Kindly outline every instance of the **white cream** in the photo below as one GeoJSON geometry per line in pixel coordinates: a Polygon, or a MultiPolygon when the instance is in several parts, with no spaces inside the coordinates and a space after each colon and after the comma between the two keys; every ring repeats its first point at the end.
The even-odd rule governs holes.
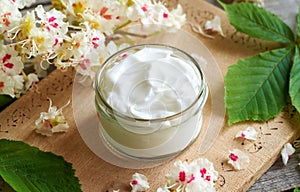
{"type": "Polygon", "coordinates": [[[136,119],[145,119],[149,120],[165,118],[179,113],[194,105],[187,112],[179,117],[162,121],[132,121],[116,116],[117,123],[103,117],[99,117],[104,131],[104,136],[109,143],[119,151],[131,156],[145,158],[149,158],[167,155],[176,153],[188,146],[191,141],[198,135],[201,128],[201,109],[207,97],[206,85],[203,86],[197,67],[192,62],[174,55],[173,50],[157,47],[146,47],[134,53],[122,54],[117,62],[105,72],[101,83],[103,95],[107,103],[117,112],[129,117],[136,119]],[[195,104],[199,93],[204,89],[202,99],[195,104]]]}
{"type": "Polygon", "coordinates": [[[107,93],[107,102],[117,111],[132,117],[146,119],[153,119],[162,118],[173,115],[190,106],[196,98],[200,88],[197,75],[192,67],[188,65],[182,60],[171,56],[172,51],[158,48],[144,48],[136,53],[129,55],[114,67],[108,70],[105,77],[105,87],[104,89],[107,93]]]}

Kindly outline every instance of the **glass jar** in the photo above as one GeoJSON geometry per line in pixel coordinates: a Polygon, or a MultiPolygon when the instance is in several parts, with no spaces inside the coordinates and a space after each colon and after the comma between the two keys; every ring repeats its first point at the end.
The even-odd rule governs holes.
{"type": "Polygon", "coordinates": [[[170,46],[159,44],[144,44],[130,47],[117,52],[105,61],[98,73],[95,82],[95,103],[100,123],[100,132],[107,145],[115,152],[125,157],[143,160],[155,160],[169,158],[178,154],[192,144],[199,134],[202,126],[202,110],[207,99],[208,91],[204,75],[200,67],[197,63],[190,55],[179,49],[170,46]]]}

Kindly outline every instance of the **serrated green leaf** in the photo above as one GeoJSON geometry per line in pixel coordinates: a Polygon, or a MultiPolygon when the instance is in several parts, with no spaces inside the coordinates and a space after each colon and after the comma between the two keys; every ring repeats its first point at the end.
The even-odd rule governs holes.
{"type": "Polygon", "coordinates": [[[236,29],[236,30],[244,33],[249,35],[249,36],[265,40],[280,42],[291,43],[294,41],[294,35],[292,31],[289,26],[282,21],[279,17],[270,12],[251,3],[243,3],[225,4],[218,1],[224,8],[227,14],[227,16],[230,22],[236,29]]]}
{"type": "Polygon", "coordinates": [[[71,164],[65,161],[61,156],[57,156],[49,152],[41,152],[38,148],[30,146],[20,141],[11,141],[4,139],[0,139],[0,175],[13,189],[19,192],[54,192],[52,191],[61,192],[74,192],[81,191],[78,178],[74,176],[74,171],[71,164]]]}
{"type": "Polygon", "coordinates": [[[299,48],[300,47],[296,46],[296,50],[294,58],[294,62],[290,73],[290,77],[289,92],[291,99],[292,104],[300,113],[300,54],[299,48]]]}
{"type": "Polygon", "coordinates": [[[237,64],[230,66],[225,77],[225,103],[228,114],[228,125],[234,123],[247,120],[257,120],[262,121],[277,116],[284,106],[286,106],[288,91],[288,87],[291,58],[292,58],[294,47],[287,47],[266,52],[259,54],[247,59],[239,60],[237,64]]]}

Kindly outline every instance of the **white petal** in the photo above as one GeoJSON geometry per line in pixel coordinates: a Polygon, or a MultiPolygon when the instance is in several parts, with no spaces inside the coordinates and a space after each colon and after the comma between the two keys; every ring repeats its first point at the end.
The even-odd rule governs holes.
{"type": "Polygon", "coordinates": [[[295,150],[291,144],[290,143],[286,143],[281,151],[282,160],[285,166],[286,164],[287,166],[287,163],[290,157],[295,151],[295,150]]]}
{"type": "Polygon", "coordinates": [[[137,173],[135,173],[134,175],[133,173],[132,179],[130,183],[130,184],[132,188],[131,192],[134,192],[145,191],[150,188],[149,184],[147,180],[147,177],[141,174],[137,173]]]}
{"type": "Polygon", "coordinates": [[[164,186],[157,189],[157,192],[170,192],[167,186],[165,184],[164,186]]]}
{"type": "Polygon", "coordinates": [[[221,21],[219,16],[215,16],[213,20],[208,20],[205,24],[205,30],[211,31],[213,32],[217,32],[224,37],[225,36],[222,29],[221,25],[221,21]]]}
{"type": "Polygon", "coordinates": [[[255,129],[252,127],[250,126],[248,127],[244,130],[239,131],[236,135],[235,137],[237,138],[241,137],[249,140],[256,140],[257,138],[257,133],[255,129]]]}
{"type": "Polygon", "coordinates": [[[66,123],[62,123],[64,124],[59,124],[55,126],[51,129],[52,133],[61,132],[67,132],[67,131],[69,127],[70,126],[66,123]]]}
{"type": "Polygon", "coordinates": [[[39,80],[37,75],[32,73],[30,73],[27,77],[27,79],[25,83],[25,89],[27,90],[31,87],[34,82],[38,82],[39,80]]]}
{"type": "Polygon", "coordinates": [[[250,162],[250,160],[248,156],[241,151],[237,149],[233,149],[235,150],[229,151],[229,158],[228,163],[232,165],[236,170],[241,170],[246,168],[250,162]]]}

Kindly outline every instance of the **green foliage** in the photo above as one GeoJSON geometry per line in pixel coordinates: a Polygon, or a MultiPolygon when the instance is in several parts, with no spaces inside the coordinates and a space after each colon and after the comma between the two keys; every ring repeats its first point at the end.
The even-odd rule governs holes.
{"type": "Polygon", "coordinates": [[[224,8],[231,24],[239,31],[256,38],[277,42],[284,42],[284,47],[280,49],[276,49],[261,53],[249,58],[239,60],[235,65],[229,67],[228,71],[225,77],[225,103],[228,115],[228,124],[249,120],[256,120],[263,121],[277,116],[287,104],[288,97],[290,96],[292,103],[299,112],[300,110],[300,60],[298,40],[300,40],[300,22],[298,19],[298,29],[297,40],[295,40],[295,35],[287,25],[275,15],[262,8],[250,3],[245,3],[225,4],[219,1],[224,8]]]}
{"type": "Polygon", "coordinates": [[[294,35],[291,29],[277,16],[270,12],[262,8],[256,6],[251,3],[237,3],[229,5],[221,3],[225,10],[228,18],[231,24],[239,31],[247,34],[252,37],[260,38],[260,39],[273,41],[280,42],[284,42],[289,43],[294,41],[294,35]]]}
{"type": "Polygon", "coordinates": [[[230,118],[228,122],[230,124],[240,121],[240,119],[245,120],[265,120],[277,116],[286,104],[287,100],[288,84],[287,80],[289,75],[291,58],[292,58],[292,48],[288,47],[259,54],[249,59],[239,60],[237,64],[229,67],[228,72],[225,78],[226,84],[226,98],[225,100],[228,114],[230,118]]]}
{"type": "Polygon", "coordinates": [[[289,93],[293,104],[297,110],[298,111],[300,111],[300,57],[299,46],[296,47],[296,52],[294,58],[294,63],[291,70],[290,75],[289,93]]]}
{"type": "Polygon", "coordinates": [[[11,103],[16,99],[14,98],[13,98],[8,95],[1,95],[0,93],[0,111],[2,110],[11,103]]]}
{"type": "Polygon", "coordinates": [[[23,142],[19,141],[12,141],[4,139],[0,139],[0,175],[14,190],[22,192],[37,192],[41,191],[46,192],[50,192],[54,191],[61,192],[71,192],[81,191],[79,182],[78,178],[74,176],[74,171],[71,164],[65,161],[61,156],[57,156],[49,152],[41,152],[38,148],[29,146],[23,142]]]}

